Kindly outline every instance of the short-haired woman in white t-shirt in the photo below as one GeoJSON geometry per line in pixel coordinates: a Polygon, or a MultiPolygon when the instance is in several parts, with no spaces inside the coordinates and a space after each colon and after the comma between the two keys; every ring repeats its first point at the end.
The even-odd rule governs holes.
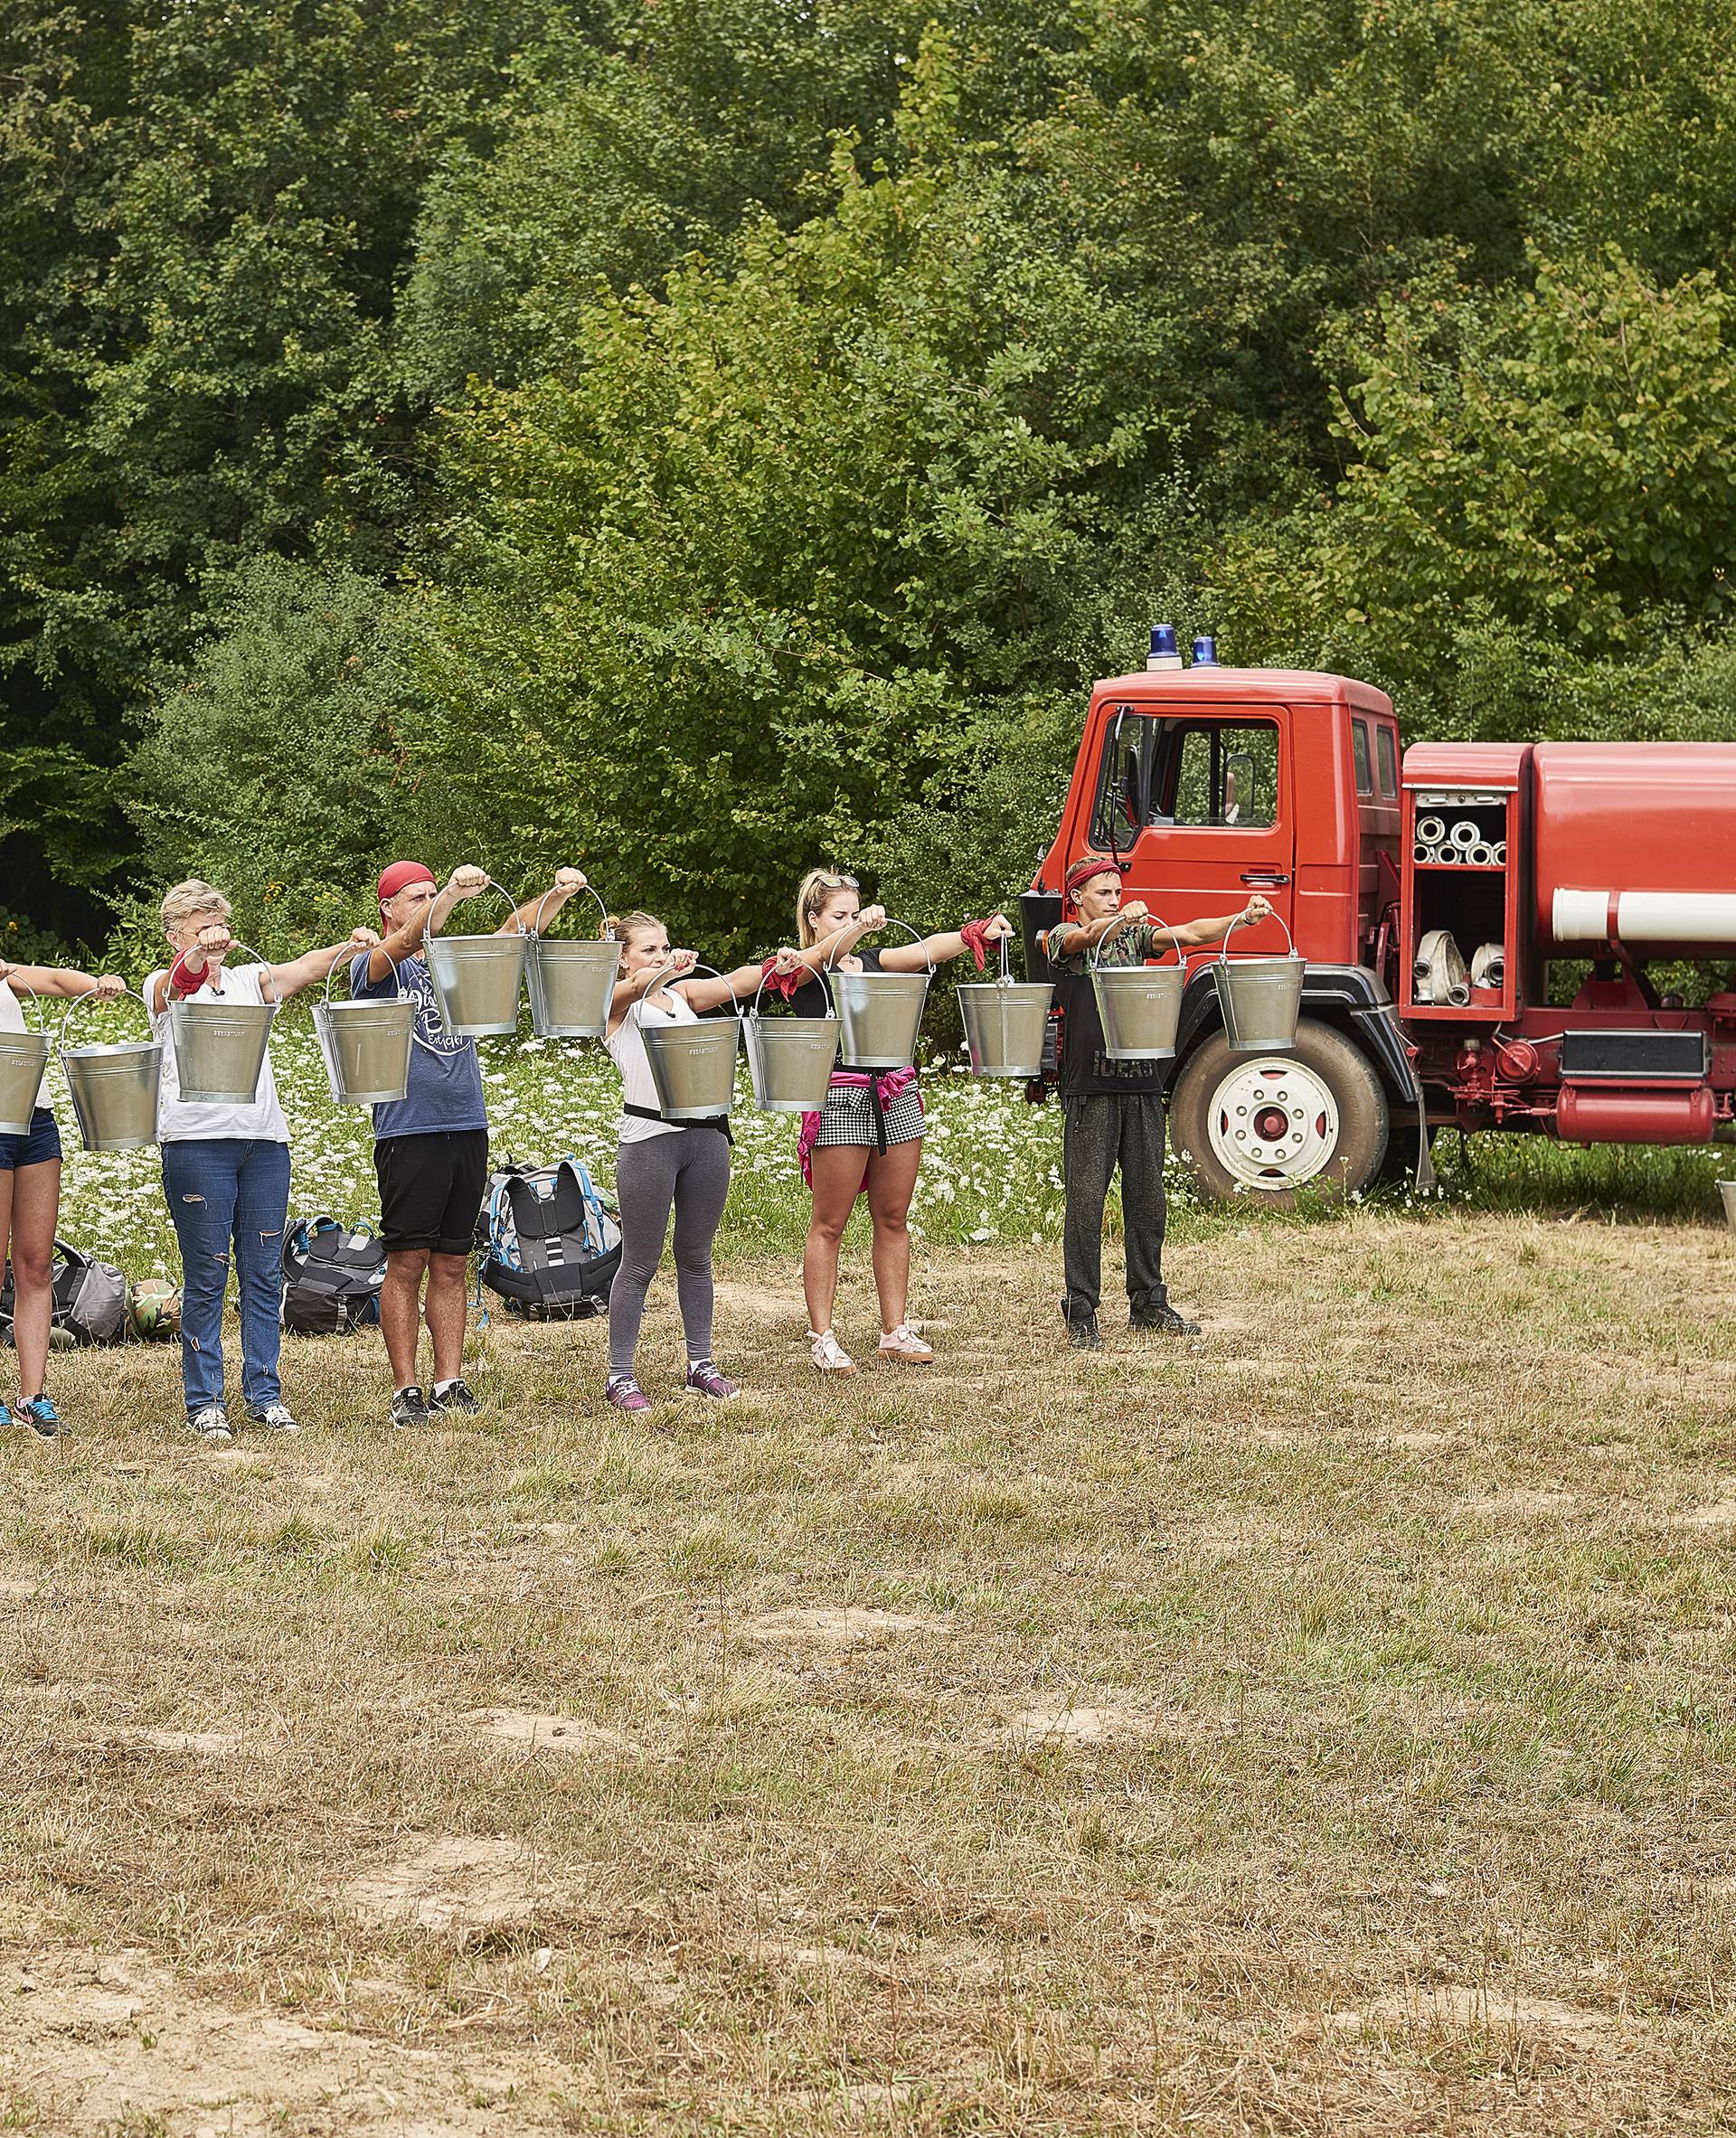
{"type": "Polygon", "coordinates": [[[190,879],[169,890],[160,908],[165,934],[175,955],[170,965],[149,975],[144,991],[155,1030],[165,1041],[158,1121],[165,1188],[183,1260],[182,1361],[188,1426],[200,1438],[221,1443],[231,1438],[225,1399],[221,1323],[232,1250],[238,1283],[243,1366],[242,1396],[249,1419],[276,1431],[296,1431],[298,1423],[282,1400],[279,1379],[281,1254],[290,1180],[288,1127],[278,1100],[268,1050],[251,1100],[239,1105],[196,1103],[181,1098],[170,1029],[172,1002],[219,995],[249,1005],[284,999],[326,977],[336,962],[380,941],[373,929],[356,928],[346,940],[279,965],[256,963],[229,969],[231,901],[206,882],[190,879]]]}
{"type": "MultiPolygon", "coordinates": [[[[0,1401],[0,1427],[13,1421],[28,1427],[47,1439],[64,1430],[45,1387],[52,1310],[52,1260],[59,1207],[62,1152],[57,1124],[39,1088],[29,1128],[23,1134],[0,1135],[0,1266],[11,1259],[14,1284],[14,1337],[19,1370],[19,1396],[9,1404],[0,1401]]],[[[96,979],[79,970],[0,963],[0,1031],[27,1030],[19,997],[73,997],[91,994],[108,999],[124,993],[124,982],[113,975],[96,979]]]]}

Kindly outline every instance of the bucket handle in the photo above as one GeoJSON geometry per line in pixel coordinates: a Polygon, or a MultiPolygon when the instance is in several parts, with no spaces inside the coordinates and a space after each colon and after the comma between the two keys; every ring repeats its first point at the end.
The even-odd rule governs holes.
{"type": "MultiPolygon", "coordinates": [[[[647,987],[632,1005],[632,1013],[636,1022],[643,1031],[642,1010],[646,998],[658,990],[663,975],[675,973],[677,968],[672,961],[659,968],[651,986],[647,987]]],[[[685,979],[696,973],[707,973],[722,980],[723,975],[717,968],[697,961],[680,975],[680,978],[685,979]]],[[[731,991],[732,999],[736,999],[735,1015],[741,1015],[739,998],[734,998],[731,991]]]]}
{"type": "MultiPolygon", "coordinates": [[[[388,956],[388,961],[392,965],[394,983],[394,994],[397,999],[402,999],[405,994],[401,984],[399,963],[391,959],[390,953],[385,951],[382,943],[366,947],[366,953],[370,957],[376,949],[388,956]]],[[[339,956],[328,969],[323,1001],[326,1007],[330,1008],[332,984],[338,968],[345,963],[344,957],[339,956]]],[[[354,955],[362,954],[364,947],[355,945],[349,962],[353,967],[354,955]]]]}
{"type": "MultiPolygon", "coordinates": [[[[832,997],[832,991],[822,967],[810,967],[811,975],[820,982],[827,1003],[826,1016],[835,1019],[836,1012],[832,997]]],[[[762,967],[760,980],[747,1014],[758,1018],[761,1015],[760,1004],[769,976],[762,967]]]]}
{"type": "MultiPolygon", "coordinates": [[[[609,909],[599,895],[587,881],[582,889],[598,905],[602,922],[598,940],[609,940],[610,932],[608,928],[609,909]]],[[[542,918],[543,909],[555,892],[552,888],[539,901],[530,931],[533,937],[540,937],[542,931],[542,918]]]]}
{"type": "MultiPolygon", "coordinates": [[[[1167,934],[1169,938],[1167,947],[1175,952],[1179,965],[1185,968],[1186,957],[1182,947],[1169,929],[1169,925],[1157,917],[1148,913],[1142,917],[1144,923],[1167,934]]],[[[1093,948],[1090,957],[1092,970],[1106,970],[1116,969],[1104,966],[1100,953],[1105,944],[1125,927],[1133,923],[1118,919],[1093,948]]]]}
{"type": "Polygon", "coordinates": [[[33,1003],[36,1008],[37,1021],[35,1034],[41,1037],[47,1030],[45,1014],[42,1006],[44,998],[33,990],[21,994],[14,990],[14,999],[18,1003],[21,1016],[24,1019],[24,1029],[26,1035],[30,1034],[32,1029],[24,1011],[24,1004],[33,1003]]]}
{"type": "MultiPolygon", "coordinates": [[[[1228,962],[1228,948],[1230,938],[1235,927],[1243,925],[1259,926],[1260,922],[1245,922],[1243,915],[1238,915],[1224,936],[1218,959],[1211,962],[1221,964],[1228,962]]],[[[1287,956],[1296,956],[1293,937],[1281,914],[1274,907],[1262,919],[1269,918],[1277,920],[1287,937],[1287,956]]]]}
{"type": "MultiPolygon", "coordinates": [[[[258,952],[238,939],[232,938],[224,954],[225,957],[236,951],[243,952],[261,967],[260,993],[262,1004],[275,1008],[281,1006],[281,997],[278,994],[267,992],[266,984],[270,973],[269,965],[258,952]]],[[[213,994],[222,995],[220,987],[212,990],[213,994]]]]}
{"type": "Polygon", "coordinates": [[[882,924],[882,928],[894,928],[903,930],[920,947],[925,947],[928,975],[932,978],[937,969],[931,958],[928,956],[925,947],[926,939],[920,932],[902,920],[888,916],[882,924]]]}
{"type": "MultiPolygon", "coordinates": [[[[520,902],[515,899],[495,880],[489,876],[484,888],[494,890],[511,906],[515,918],[520,902]]],[[[527,930],[519,922],[512,932],[521,936],[534,933],[534,929],[527,930]]],[[[502,930],[494,933],[503,933],[509,932],[502,930]]]]}
{"type": "MultiPolygon", "coordinates": [[[[71,1000],[61,1020],[57,1051],[62,1054],[66,1051],[66,1034],[72,1017],[81,1006],[97,998],[98,990],[92,988],[81,992],[71,1000]]],[[[120,996],[107,998],[112,1000],[131,999],[138,1002],[149,1022],[150,1013],[142,992],[124,989],[120,996]]]]}

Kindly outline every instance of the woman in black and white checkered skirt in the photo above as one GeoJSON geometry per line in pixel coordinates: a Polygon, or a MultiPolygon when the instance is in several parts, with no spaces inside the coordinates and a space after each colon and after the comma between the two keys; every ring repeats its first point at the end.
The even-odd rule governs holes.
{"type": "MultiPolygon", "coordinates": [[[[925,1119],[914,1069],[868,1072],[840,1062],[821,1114],[804,1116],[799,1149],[815,1202],[804,1254],[804,1278],[813,1361],[822,1372],[850,1374],[857,1369],[833,1333],[833,1319],[842,1237],[859,1192],[866,1194],[873,1229],[873,1260],[881,1315],[880,1356],[916,1365],[931,1361],[933,1352],[906,1320],[910,1257],[908,1217],[920,1161],[925,1119]]],[[[856,946],[886,924],[883,907],[862,908],[856,880],[842,872],[814,870],[802,881],[797,902],[798,941],[804,949],[824,944],[827,964],[846,971],[919,972],[949,961],[1013,934],[1004,915],[880,951],[856,946]]],[[[822,1015],[826,1012],[820,982],[809,981],[792,998],[797,1014],[822,1015]]]]}

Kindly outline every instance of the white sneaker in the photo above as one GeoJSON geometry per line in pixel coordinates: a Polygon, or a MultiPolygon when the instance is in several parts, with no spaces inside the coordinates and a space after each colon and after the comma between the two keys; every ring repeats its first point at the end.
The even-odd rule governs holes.
{"type": "Polygon", "coordinates": [[[213,1404],[205,1407],[188,1418],[189,1429],[197,1436],[210,1442],[230,1442],[231,1436],[225,1410],[222,1406],[213,1404]]]}
{"type": "Polygon", "coordinates": [[[279,1401],[261,1408],[249,1407],[248,1415],[250,1421],[277,1432],[293,1434],[299,1432],[299,1424],[288,1408],[279,1401]]]}
{"type": "Polygon", "coordinates": [[[822,1333],[808,1331],[813,1361],[822,1371],[844,1375],[854,1374],[857,1370],[854,1361],[842,1350],[832,1330],[822,1333]]]}
{"type": "Polygon", "coordinates": [[[911,1363],[931,1363],[935,1355],[932,1350],[907,1323],[901,1323],[892,1332],[882,1335],[879,1343],[881,1355],[911,1363]]]}

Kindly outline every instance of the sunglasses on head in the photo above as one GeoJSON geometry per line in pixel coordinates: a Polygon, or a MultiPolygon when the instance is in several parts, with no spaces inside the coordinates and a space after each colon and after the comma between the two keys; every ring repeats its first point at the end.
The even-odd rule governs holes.
{"type": "Polygon", "coordinates": [[[846,888],[859,890],[860,886],[857,879],[848,873],[818,871],[815,880],[817,886],[829,890],[846,888]]]}

